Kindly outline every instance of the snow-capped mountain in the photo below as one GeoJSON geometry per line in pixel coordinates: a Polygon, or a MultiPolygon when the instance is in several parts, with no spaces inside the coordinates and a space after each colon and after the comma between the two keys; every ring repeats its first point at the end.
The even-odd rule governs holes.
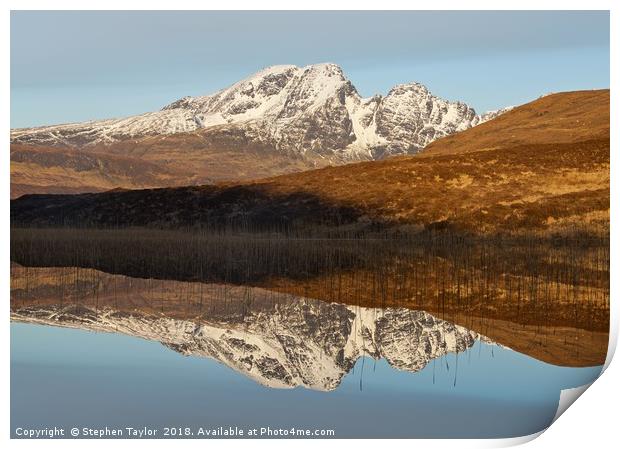
{"type": "MultiPolygon", "coordinates": [[[[158,315],[125,312],[111,309],[69,305],[35,305],[12,310],[11,319],[15,321],[118,333],[161,342],[165,346],[186,355],[215,359],[261,384],[273,388],[293,388],[299,386],[311,389],[329,391],[337,388],[346,374],[352,369],[359,357],[367,356],[377,359],[383,358],[395,369],[413,372],[420,371],[432,360],[450,353],[461,352],[472,346],[477,339],[490,343],[488,339],[470,330],[437,318],[425,312],[399,308],[363,308],[282,295],[277,301],[268,307],[256,303],[248,307],[240,299],[235,307],[211,312],[198,320],[181,319],[158,315]]],[[[260,289],[254,289],[254,294],[261,295],[260,289]]]]}
{"type": "Polygon", "coordinates": [[[318,64],[305,67],[286,65],[269,67],[235,84],[212,95],[197,97],[185,97],[166,106],[159,111],[126,118],[11,130],[11,143],[53,146],[86,147],[106,145],[156,136],[206,132],[216,129],[219,140],[228,135],[238,145],[240,138],[246,146],[259,145],[273,148],[284,153],[330,159],[335,163],[353,160],[376,159],[389,155],[417,152],[435,139],[475,126],[500,114],[503,110],[480,115],[464,103],[448,101],[434,96],[423,85],[416,83],[397,85],[385,96],[361,97],[338,65],[332,64],[318,64]]]}

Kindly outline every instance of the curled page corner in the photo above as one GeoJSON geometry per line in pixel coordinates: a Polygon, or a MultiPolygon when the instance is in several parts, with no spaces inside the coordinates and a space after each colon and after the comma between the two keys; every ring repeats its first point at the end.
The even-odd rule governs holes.
{"type": "Polygon", "coordinates": [[[550,425],[552,425],[573,403],[595,382],[592,382],[578,387],[567,389],[561,390],[560,397],[557,410],[555,415],[550,425]]]}
{"type": "Polygon", "coordinates": [[[557,411],[551,423],[544,429],[529,435],[518,437],[500,439],[494,440],[494,447],[511,447],[524,444],[534,440],[544,433],[552,425],[596,380],[578,387],[561,390],[557,411]]]}
{"type": "Polygon", "coordinates": [[[614,312],[612,307],[611,311],[611,315],[610,319],[611,323],[609,337],[608,349],[606,358],[601,374],[607,369],[611,362],[614,356],[617,347],[617,343],[619,327],[618,320],[614,316],[614,312]]]}
{"type": "Polygon", "coordinates": [[[600,373],[594,381],[575,388],[565,389],[561,390],[557,411],[549,427],[587,390],[604,372],[605,372],[612,360],[617,346],[617,334],[618,324],[613,319],[609,336],[608,350],[605,362],[600,373]]]}
{"type": "Polygon", "coordinates": [[[543,429],[543,430],[527,435],[516,437],[493,440],[494,447],[510,447],[519,446],[530,442],[534,440],[544,433],[547,429],[543,429]]]}

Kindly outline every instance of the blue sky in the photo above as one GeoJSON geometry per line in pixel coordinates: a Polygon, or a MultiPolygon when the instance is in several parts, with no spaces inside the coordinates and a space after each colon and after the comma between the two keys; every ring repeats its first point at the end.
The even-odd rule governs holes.
{"type": "Polygon", "coordinates": [[[560,11],[452,12],[305,12],[103,11],[13,11],[11,15],[11,128],[124,116],[154,110],[182,96],[209,94],[267,66],[277,64],[306,65],[321,62],[338,63],[362,95],[385,94],[394,84],[415,81],[425,83],[436,96],[468,102],[480,112],[526,102],[548,92],[609,87],[609,12],[560,11]]]}

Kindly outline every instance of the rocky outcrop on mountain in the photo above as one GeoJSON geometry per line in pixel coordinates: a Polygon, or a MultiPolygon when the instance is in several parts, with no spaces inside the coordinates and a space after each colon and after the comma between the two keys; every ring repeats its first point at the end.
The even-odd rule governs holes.
{"type": "Polygon", "coordinates": [[[247,290],[241,297],[230,297],[198,318],[191,319],[172,317],[160,314],[116,310],[109,306],[97,308],[90,305],[34,304],[12,308],[11,319],[16,321],[119,333],[161,342],[165,346],[186,355],[212,358],[268,387],[279,388],[303,387],[318,390],[335,390],[360,357],[384,358],[394,368],[415,373],[422,369],[432,360],[450,353],[466,351],[478,339],[487,340],[475,332],[437,318],[425,312],[398,308],[363,308],[324,302],[265,291],[261,289],[250,289],[258,301],[249,303],[247,290]]]}
{"type": "Polygon", "coordinates": [[[139,146],[142,139],[154,136],[201,132],[218,128],[220,136],[228,128],[235,137],[243,134],[246,146],[261,145],[289,154],[328,159],[333,163],[381,158],[397,154],[415,153],[434,140],[474,126],[497,115],[503,111],[480,115],[464,103],[448,101],[434,96],[423,85],[415,83],[398,85],[385,96],[362,98],[339,66],[332,64],[318,64],[299,68],[291,65],[269,67],[215,94],[199,97],[185,97],[166,106],[162,110],[126,118],[12,130],[10,142],[33,145],[84,147],[99,147],[128,141],[139,146]]]}

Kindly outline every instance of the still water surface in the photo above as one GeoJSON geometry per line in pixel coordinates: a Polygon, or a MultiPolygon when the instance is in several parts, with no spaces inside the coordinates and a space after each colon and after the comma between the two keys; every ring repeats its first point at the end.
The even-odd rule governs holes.
{"type": "MultiPolygon", "coordinates": [[[[283,385],[276,372],[243,371],[214,358],[195,355],[183,355],[179,348],[170,348],[157,341],[116,333],[15,322],[11,326],[11,425],[13,436],[17,427],[38,428],[49,426],[70,427],[205,427],[273,428],[334,429],[336,437],[427,437],[514,437],[534,433],[548,426],[556,412],[561,390],[591,383],[599,374],[602,367],[574,368],[554,366],[484,340],[476,339],[462,351],[439,354],[413,369],[415,354],[411,360],[402,354],[397,357],[383,348],[373,357],[363,353],[352,361],[350,369],[337,381],[325,373],[286,380],[291,385],[283,385]]],[[[409,350],[401,345],[400,352],[409,350]]]]}

